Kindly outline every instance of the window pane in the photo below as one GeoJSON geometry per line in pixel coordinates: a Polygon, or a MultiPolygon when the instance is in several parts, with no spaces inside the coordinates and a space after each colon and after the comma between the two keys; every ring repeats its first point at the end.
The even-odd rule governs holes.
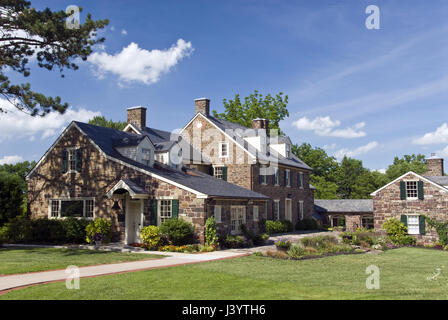
{"type": "Polygon", "coordinates": [[[59,215],[59,201],[57,200],[52,200],[51,203],[51,217],[58,217],[59,215]]]}
{"type": "Polygon", "coordinates": [[[73,201],[61,201],[61,217],[83,217],[84,203],[84,201],[80,200],[75,200],[73,201]]]}

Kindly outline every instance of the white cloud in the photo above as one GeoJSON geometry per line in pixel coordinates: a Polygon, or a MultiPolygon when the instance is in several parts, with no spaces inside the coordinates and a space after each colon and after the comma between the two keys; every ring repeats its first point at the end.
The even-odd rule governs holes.
{"type": "Polygon", "coordinates": [[[325,117],[317,117],[312,120],[308,119],[307,117],[303,117],[293,122],[293,125],[299,130],[312,131],[316,134],[322,136],[327,136],[343,138],[351,139],[352,138],[357,138],[365,136],[367,134],[360,129],[366,126],[364,122],[357,123],[352,127],[348,127],[344,129],[334,129],[341,124],[339,120],[333,120],[328,116],[325,117]]]}
{"type": "Polygon", "coordinates": [[[383,168],[379,169],[373,170],[374,171],[384,174],[386,173],[387,169],[383,168]]]}
{"type": "Polygon", "coordinates": [[[110,55],[105,52],[95,52],[89,57],[88,61],[96,67],[95,73],[99,78],[103,78],[105,74],[109,72],[118,75],[120,80],[128,82],[136,81],[149,85],[157,82],[162,74],[167,73],[180,61],[185,57],[189,56],[194,51],[191,42],[187,42],[182,39],[178,39],[177,43],[170,48],[165,50],[161,50],[155,49],[150,51],[139,48],[138,44],[133,42],[114,55],[110,55]]]}
{"type": "Polygon", "coordinates": [[[126,34],[127,36],[127,31],[124,29],[122,29],[121,34],[125,36],[126,34]]]}
{"type": "Polygon", "coordinates": [[[16,155],[13,155],[9,156],[5,156],[2,158],[0,158],[0,165],[7,164],[14,164],[18,162],[20,162],[24,160],[23,157],[16,155]]]}
{"type": "Polygon", "coordinates": [[[448,141],[448,125],[447,123],[443,123],[442,125],[433,132],[430,132],[425,134],[421,137],[414,140],[413,143],[416,144],[424,145],[428,144],[447,143],[448,141]]]}
{"type": "MultiPolygon", "coordinates": [[[[70,108],[62,115],[57,112],[52,112],[43,117],[38,116],[34,117],[17,110],[15,110],[9,105],[9,111],[6,113],[0,114],[0,141],[9,140],[19,138],[27,138],[33,141],[37,135],[42,139],[53,136],[59,133],[73,120],[85,122],[97,115],[101,115],[101,113],[81,108],[77,110],[70,108]]],[[[10,103],[0,98],[0,105],[4,106],[10,103]]]]}
{"type": "Polygon", "coordinates": [[[342,159],[344,156],[351,157],[355,157],[360,155],[365,154],[379,146],[378,145],[377,141],[372,141],[372,142],[354,149],[350,150],[346,148],[341,149],[335,152],[334,156],[338,159],[342,159]]]}

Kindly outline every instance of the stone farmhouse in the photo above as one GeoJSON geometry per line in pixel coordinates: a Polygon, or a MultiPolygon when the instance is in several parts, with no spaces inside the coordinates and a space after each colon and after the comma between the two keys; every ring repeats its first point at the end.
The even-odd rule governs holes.
{"type": "Polygon", "coordinates": [[[379,231],[383,231],[382,224],[390,218],[395,218],[403,222],[408,228],[408,233],[416,237],[418,243],[425,244],[432,243],[438,239],[437,233],[433,230],[426,227],[426,223],[423,215],[438,221],[448,221],[448,176],[444,176],[443,163],[443,158],[434,155],[426,159],[427,167],[427,171],[424,175],[420,175],[411,171],[401,176],[372,193],[375,230],[379,231]]]}
{"type": "Polygon", "coordinates": [[[56,219],[72,216],[88,219],[103,217],[112,221],[117,240],[130,244],[140,241],[140,229],[147,225],[159,225],[167,219],[181,218],[194,223],[198,240],[204,242],[205,220],[214,214],[221,234],[240,234],[240,225],[245,224],[249,230],[257,232],[260,219],[286,219],[294,224],[300,219],[311,218],[314,212],[313,188],[309,182],[309,175],[312,169],[292,154],[290,138],[271,135],[268,120],[254,119],[252,128],[247,128],[214,118],[209,113],[210,101],[204,98],[195,100],[195,115],[177,135],[172,133],[146,126],[146,107],[127,108],[127,126],[121,131],[74,121],[68,126],[38,162],[27,177],[29,210],[32,218],[45,217],[56,219]]]}

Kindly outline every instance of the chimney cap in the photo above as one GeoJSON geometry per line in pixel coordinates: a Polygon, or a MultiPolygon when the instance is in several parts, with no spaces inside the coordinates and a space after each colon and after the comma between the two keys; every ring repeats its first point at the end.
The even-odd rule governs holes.
{"type": "Polygon", "coordinates": [[[143,109],[147,110],[147,108],[143,106],[133,106],[135,107],[130,107],[126,109],[128,110],[139,109],[143,109]]]}
{"type": "Polygon", "coordinates": [[[194,99],[194,101],[209,100],[211,99],[204,97],[200,98],[198,98],[194,99]]]}
{"type": "Polygon", "coordinates": [[[425,159],[428,159],[426,160],[431,159],[443,159],[443,158],[439,156],[438,157],[436,153],[431,153],[431,156],[425,159]]]}

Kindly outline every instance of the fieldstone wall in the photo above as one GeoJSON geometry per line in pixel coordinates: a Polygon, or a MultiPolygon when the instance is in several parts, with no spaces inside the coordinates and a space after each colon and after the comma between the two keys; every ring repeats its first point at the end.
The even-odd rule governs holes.
{"type": "MultiPolygon", "coordinates": [[[[406,214],[415,215],[423,214],[438,221],[447,221],[448,217],[448,192],[444,191],[433,184],[423,180],[424,200],[400,200],[400,181],[397,181],[381,191],[379,191],[373,198],[375,231],[384,231],[382,226],[385,221],[391,218],[395,218],[399,220],[401,216],[406,214]]],[[[432,243],[438,239],[437,233],[426,224],[426,235],[414,235],[417,239],[418,243],[427,244],[432,243]]],[[[410,173],[401,180],[421,180],[420,178],[410,173]]]]}

